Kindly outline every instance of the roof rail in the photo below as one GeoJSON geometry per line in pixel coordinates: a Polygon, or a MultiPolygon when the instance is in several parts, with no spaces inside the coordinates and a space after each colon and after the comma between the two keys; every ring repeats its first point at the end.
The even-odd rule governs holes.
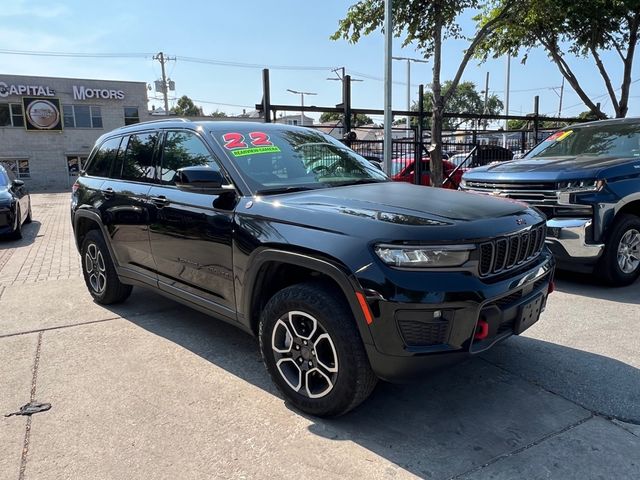
{"type": "Polygon", "coordinates": [[[188,119],[180,117],[176,117],[174,118],[166,118],[146,121],[119,127],[117,130],[130,127],[155,123],[170,122],[191,122],[188,119]]]}

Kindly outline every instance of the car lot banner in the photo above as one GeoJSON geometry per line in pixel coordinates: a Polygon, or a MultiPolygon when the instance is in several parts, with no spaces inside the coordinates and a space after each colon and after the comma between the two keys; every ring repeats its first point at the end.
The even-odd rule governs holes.
{"type": "Polygon", "coordinates": [[[55,130],[60,131],[63,129],[63,125],[59,99],[55,98],[23,97],[23,109],[25,120],[25,126],[27,130],[34,131],[50,131],[55,130]]]}

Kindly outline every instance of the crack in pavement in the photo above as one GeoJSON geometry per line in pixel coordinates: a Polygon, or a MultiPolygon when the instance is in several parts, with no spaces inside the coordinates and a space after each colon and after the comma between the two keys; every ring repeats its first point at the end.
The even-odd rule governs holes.
{"type": "MultiPolygon", "coordinates": [[[[24,480],[29,448],[32,420],[32,416],[28,415],[26,423],[22,454],[21,455],[21,461],[18,480],[24,480]]],[[[37,380],[37,376],[40,359],[43,332],[41,331],[38,336],[34,361],[33,368],[30,396],[30,402],[34,402],[35,400],[37,380]]]]}
{"type": "Polygon", "coordinates": [[[512,451],[496,456],[484,464],[470,469],[466,471],[448,478],[452,480],[458,479],[481,470],[504,459],[521,453],[548,440],[564,433],[579,426],[596,417],[592,412],[588,416],[561,429],[545,435],[531,443],[512,451]]]}
{"type": "Polygon", "coordinates": [[[46,331],[50,331],[54,330],[63,329],[79,326],[87,325],[105,322],[121,319],[124,317],[117,316],[115,317],[110,317],[106,319],[88,321],[58,326],[45,328],[13,333],[0,335],[0,339],[36,333],[42,333],[46,331]]]}
{"type": "Polygon", "coordinates": [[[525,376],[518,372],[512,371],[483,357],[479,357],[480,359],[493,366],[505,372],[515,376],[527,382],[532,385],[541,389],[548,393],[559,397],[592,413],[592,415],[596,415],[609,420],[618,420],[622,422],[634,425],[640,425],[640,422],[634,419],[612,415],[603,411],[595,410],[582,404],[578,401],[568,397],[560,393],[556,392],[537,382],[525,376]]]}

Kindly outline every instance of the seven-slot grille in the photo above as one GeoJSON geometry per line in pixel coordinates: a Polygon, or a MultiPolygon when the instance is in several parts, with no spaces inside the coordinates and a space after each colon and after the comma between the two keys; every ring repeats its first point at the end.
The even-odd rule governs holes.
{"type": "Polygon", "coordinates": [[[480,244],[480,251],[479,274],[485,276],[501,273],[516,267],[537,256],[541,251],[543,247],[546,233],[546,226],[541,224],[525,230],[513,235],[499,238],[480,244]]]}

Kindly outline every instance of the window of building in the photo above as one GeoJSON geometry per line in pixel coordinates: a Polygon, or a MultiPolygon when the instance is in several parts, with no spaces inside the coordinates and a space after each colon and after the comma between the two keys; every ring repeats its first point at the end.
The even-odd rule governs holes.
{"type": "Polygon", "coordinates": [[[121,141],[121,137],[117,137],[108,140],[103,143],[93,156],[91,161],[86,168],[86,171],[88,175],[100,177],[107,177],[110,172],[112,164],[114,164],[117,157],[119,147],[121,141]]]}
{"type": "Polygon", "coordinates": [[[99,106],[79,105],[63,105],[63,110],[64,128],[102,128],[103,124],[101,114],[101,109],[99,106]]]}
{"type": "Polygon", "coordinates": [[[22,113],[22,105],[16,104],[2,103],[0,106],[0,126],[24,127],[24,119],[22,113]]]}
{"type": "MultiPolygon", "coordinates": [[[[143,133],[130,136],[126,148],[122,161],[122,166],[120,178],[127,180],[142,182],[153,182],[155,177],[154,151],[158,141],[159,134],[156,132],[152,133],[143,133]]],[[[117,176],[116,172],[113,176],[117,176]]]]}
{"type": "Polygon", "coordinates": [[[133,124],[141,122],[140,121],[138,107],[124,107],[124,117],[125,125],[129,125],[133,124]]]}
{"type": "Polygon", "coordinates": [[[16,178],[30,178],[29,160],[23,159],[18,159],[16,160],[0,160],[0,163],[4,166],[6,170],[12,172],[16,178]]]}
{"type": "Polygon", "coordinates": [[[79,155],[68,155],[66,156],[68,171],[70,176],[74,177],[78,175],[85,165],[87,160],[87,156],[79,155]]]}
{"type": "Polygon", "coordinates": [[[165,142],[162,156],[161,179],[162,183],[168,185],[175,185],[175,177],[178,169],[193,166],[202,166],[207,165],[217,171],[221,171],[217,163],[213,158],[204,144],[195,133],[184,131],[178,132],[168,132],[165,142]]]}

